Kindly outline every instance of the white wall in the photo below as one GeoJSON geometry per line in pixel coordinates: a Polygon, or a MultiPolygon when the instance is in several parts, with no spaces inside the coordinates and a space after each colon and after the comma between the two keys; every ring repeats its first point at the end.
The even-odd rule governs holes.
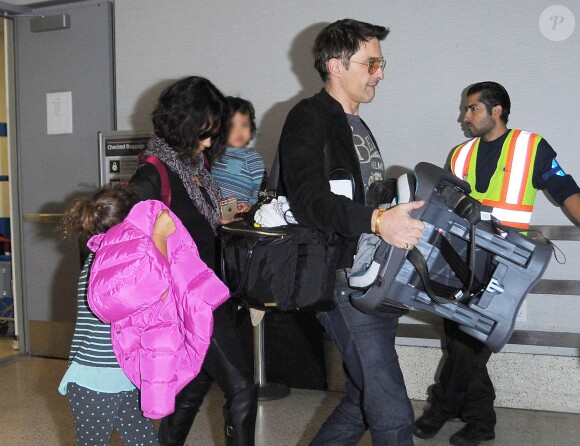
{"type": "MultiPolygon", "coordinates": [[[[350,17],[391,27],[391,33],[383,44],[383,51],[388,61],[386,74],[373,103],[362,107],[361,114],[374,132],[387,165],[411,168],[420,160],[441,164],[451,147],[465,139],[458,122],[462,90],[470,84],[482,80],[496,80],[503,84],[511,94],[513,104],[510,125],[542,133],[556,150],[564,169],[580,178],[575,130],[578,122],[580,31],[576,30],[566,41],[550,41],[540,33],[539,19],[543,10],[554,3],[547,0],[488,1],[472,2],[459,1],[381,0],[350,1],[342,0],[295,1],[255,0],[251,2],[184,0],[115,0],[116,32],[118,130],[149,128],[149,117],[155,98],[168,80],[191,74],[205,75],[227,94],[239,94],[253,101],[257,111],[260,136],[255,145],[270,164],[285,114],[298,98],[313,94],[321,85],[313,66],[310,51],[314,37],[323,24],[342,18],[350,17]]],[[[533,224],[568,224],[568,220],[540,196],[533,224]]],[[[566,0],[557,2],[567,6],[580,21],[580,3],[566,0]]]]}
{"type": "MultiPolygon", "coordinates": [[[[117,124],[119,130],[148,129],[153,105],[161,89],[176,78],[193,74],[205,75],[227,94],[241,95],[253,101],[256,108],[259,131],[256,146],[270,166],[287,111],[301,98],[317,92],[323,86],[312,64],[311,49],[315,36],[325,24],[341,18],[350,17],[390,27],[391,32],[383,44],[383,52],[388,61],[386,72],[373,103],[361,106],[361,114],[375,134],[390,174],[395,175],[422,160],[442,165],[451,147],[466,139],[459,125],[462,94],[467,85],[484,80],[497,80],[507,88],[512,98],[510,125],[542,133],[559,154],[561,165],[580,180],[577,134],[580,97],[580,1],[562,1],[578,19],[578,29],[566,40],[558,42],[547,39],[540,30],[539,20],[543,10],[552,4],[549,0],[471,1],[369,0],[357,2],[342,0],[295,1],[257,0],[250,3],[225,0],[210,2],[198,0],[115,0],[116,27],[117,124]]],[[[580,303],[572,305],[572,311],[560,311],[570,299],[532,296],[528,301],[529,318],[518,329],[580,331],[580,303]]],[[[573,279],[580,266],[580,242],[557,242],[568,258],[565,267],[552,261],[544,278],[555,279],[573,279]]],[[[547,200],[544,194],[539,194],[532,224],[570,224],[569,220],[547,200]]]]}
{"type": "MultiPolygon", "coordinates": [[[[227,94],[241,95],[253,101],[256,108],[259,131],[256,146],[270,166],[286,113],[299,99],[317,92],[322,84],[312,65],[311,49],[315,36],[326,23],[342,18],[351,17],[391,27],[391,33],[383,44],[383,52],[388,61],[386,72],[373,103],[361,106],[361,114],[373,130],[391,175],[410,168],[420,161],[442,164],[452,146],[464,140],[459,122],[462,93],[469,84],[484,80],[495,80],[507,87],[512,99],[510,125],[542,133],[556,150],[565,169],[580,179],[577,133],[580,97],[580,27],[566,40],[559,42],[549,40],[540,32],[539,19],[542,11],[551,4],[548,0],[490,1],[475,2],[455,1],[436,2],[415,0],[350,2],[342,0],[297,1],[257,0],[250,3],[222,0],[211,2],[196,0],[115,0],[117,120],[119,130],[150,129],[150,114],[160,90],[178,77],[194,74],[206,76],[227,94]]],[[[529,316],[519,329],[580,332],[580,305],[574,297],[531,296],[527,301],[529,316]]],[[[580,265],[580,242],[557,242],[568,258],[565,267],[552,261],[544,278],[552,279],[574,279],[580,265]]],[[[550,203],[543,194],[539,194],[533,224],[570,224],[566,217],[550,203]]],[[[563,3],[571,9],[580,22],[580,3],[568,1],[563,3]]]]}
{"type": "MultiPolygon", "coordinates": [[[[451,147],[466,139],[459,125],[462,94],[467,85],[484,80],[495,80],[505,85],[513,101],[509,125],[543,134],[557,152],[563,168],[580,180],[578,132],[580,93],[580,3],[576,0],[557,0],[572,11],[579,25],[568,39],[559,42],[546,39],[538,24],[543,10],[554,3],[548,0],[427,1],[415,0],[293,0],[214,1],[190,0],[115,0],[117,127],[120,131],[150,128],[149,116],[160,90],[178,77],[195,74],[206,76],[225,92],[250,99],[256,107],[259,131],[256,146],[270,166],[286,113],[300,98],[312,95],[323,85],[313,67],[310,51],[316,34],[326,23],[348,17],[388,26],[392,31],[381,47],[389,63],[373,104],[361,106],[361,114],[371,127],[392,176],[422,160],[442,165],[451,147]]],[[[570,332],[580,332],[580,303],[576,297],[529,296],[527,321],[517,325],[519,329],[570,332]]],[[[534,357],[534,348],[506,349],[527,352],[518,363],[527,370],[529,386],[541,388],[547,376],[555,384],[568,376],[578,376],[577,360],[555,356],[544,361],[555,361],[550,367],[529,366],[543,361],[534,357]]],[[[405,353],[404,371],[411,396],[422,399],[434,376],[426,372],[416,379],[416,365],[426,361],[423,347],[400,347],[405,353]]],[[[497,404],[513,407],[540,408],[510,381],[514,378],[501,367],[504,361],[498,354],[494,380],[501,391],[497,404]]],[[[565,267],[552,262],[544,278],[557,279],[576,279],[580,263],[580,242],[558,242],[568,258],[565,267]]],[[[532,224],[571,224],[541,193],[539,194],[532,224]]],[[[562,402],[547,409],[579,411],[575,399],[580,387],[574,380],[571,390],[546,386],[553,400],[562,402]]],[[[409,316],[404,322],[420,322],[424,317],[409,316]]],[[[536,399],[545,397],[540,391],[536,399]]]]}

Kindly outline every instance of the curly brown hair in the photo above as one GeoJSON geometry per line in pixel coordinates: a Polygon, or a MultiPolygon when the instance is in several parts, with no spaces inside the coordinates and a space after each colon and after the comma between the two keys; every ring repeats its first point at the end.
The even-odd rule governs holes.
{"type": "Polygon", "coordinates": [[[60,229],[66,238],[76,238],[74,237],[88,238],[96,234],[103,233],[113,226],[121,222],[127,216],[131,209],[139,200],[135,193],[122,186],[115,186],[101,189],[91,197],[85,197],[74,199],[63,215],[60,226],[60,229]]]}

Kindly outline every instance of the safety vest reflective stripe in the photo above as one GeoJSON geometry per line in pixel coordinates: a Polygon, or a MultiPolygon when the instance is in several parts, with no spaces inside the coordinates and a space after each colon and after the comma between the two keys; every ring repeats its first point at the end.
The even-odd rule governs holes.
{"type": "MultiPolygon", "coordinates": [[[[522,223],[504,220],[500,220],[502,224],[510,227],[522,230],[527,230],[531,227],[529,223],[522,223]]],[[[523,234],[526,235],[525,231],[523,234]]]]}
{"type": "Polygon", "coordinates": [[[465,180],[469,167],[471,160],[472,149],[479,138],[475,138],[475,139],[468,141],[461,146],[457,148],[452,159],[451,165],[453,173],[457,176],[465,180]],[[461,172],[461,176],[457,174],[461,172]]]}
{"type": "Polygon", "coordinates": [[[507,222],[516,222],[529,225],[531,220],[532,212],[530,211],[524,211],[512,210],[500,208],[494,208],[492,214],[493,216],[497,218],[505,224],[510,224],[507,222]]]}
{"type": "Polygon", "coordinates": [[[494,207],[500,206],[505,209],[510,210],[519,211],[532,212],[533,208],[533,205],[520,205],[516,204],[504,203],[497,201],[483,199],[485,200],[481,200],[481,203],[487,206],[494,207]]]}
{"type": "MultiPolygon", "coordinates": [[[[510,151],[511,159],[508,159],[507,168],[509,177],[507,180],[507,188],[505,198],[502,196],[507,204],[521,204],[523,200],[524,192],[527,182],[531,159],[533,151],[533,145],[531,148],[529,143],[533,143],[535,135],[525,132],[515,131],[512,137],[512,142],[513,150],[510,145],[510,151]]],[[[504,181],[504,186],[506,185],[506,181],[504,181]]]]}
{"type": "Polygon", "coordinates": [[[527,183],[528,185],[530,172],[532,172],[535,161],[535,152],[536,142],[539,142],[539,138],[537,134],[531,133],[529,136],[525,163],[527,167],[524,171],[524,176],[522,182],[524,186],[520,189],[520,193],[518,199],[518,203],[523,203],[525,199],[525,195],[527,191],[526,187],[527,183]]]}
{"type": "Polygon", "coordinates": [[[505,224],[524,229],[529,227],[536,192],[532,185],[530,176],[533,171],[533,165],[535,161],[535,150],[541,138],[539,135],[519,130],[512,130],[506,139],[496,171],[493,175],[487,193],[480,193],[474,190],[475,184],[474,167],[470,168],[471,159],[477,152],[480,138],[475,138],[459,146],[452,155],[451,166],[453,173],[464,180],[469,182],[472,188],[472,195],[486,205],[494,208],[492,214],[505,224]],[[499,169],[503,169],[503,175],[500,175],[499,169]],[[471,178],[467,179],[470,171],[471,178]]]}
{"type": "MultiPolygon", "coordinates": [[[[517,139],[521,131],[517,130],[514,130],[508,135],[509,145],[507,151],[507,156],[505,162],[504,171],[505,173],[501,185],[501,191],[500,200],[505,203],[511,176],[513,159],[515,151],[515,147],[517,139]]],[[[517,178],[519,177],[514,177],[513,181],[517,178]]]]}

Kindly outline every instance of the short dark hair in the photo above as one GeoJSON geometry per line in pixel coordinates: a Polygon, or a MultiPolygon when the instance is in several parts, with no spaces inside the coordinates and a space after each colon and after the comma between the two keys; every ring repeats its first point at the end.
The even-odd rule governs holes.
{"type": "Polygon", "coordinates": [[[225,150],[225,134],[228,117],[228,107],[224,96],[218,88],[206,78],[195,76],[191,76],[179,80],[164,90],[161,94],[152,115],[152,120],[155,134],[162,139],[183,158],[191,157],[203,139],[212,136],[212,147],[205,152],[211,160],[221,155],[225,150]]]}
{"type": "Polygon", "coordinates": [[[256,133],[257,128],[255,121],[255,110],[253,104],[249,101],[238,97],[228,96],[226,98],[229,108],[229,118],[231,119],[234,115],[237,112],[243,115],[248,115],[250,119],[251,133],[251,137],[254,138],[256,133]]]}
{"type": "Polygon", "coordinates": [[[314,57],[314,66],[319,73],[323,81],[327,82],[329,75],[327,65],[328,61],[333,58],[341,59],[344,65],[348,68],[348,61],[360,48],[363,42],[367,42],[374,38],[382,42],[387,36],[390,30],[382,26],[375,25],[351,19],[343,19],[330,24],[321,31],[316,38],[312,52],[314,57]]]}
{"type": "Polygon", "coordinates": [[[502,113],[500,119],[507,124],[511,106],[511,103],[509,95],[506,89],[499,83],[491,81],[487,81],[474,84],[470,86],[467,92],[467,97],[477,93],[481,93],[480,101],[485,105],[489,115],[491,115],[493,107],[500,105],[502,108],[502,113]]]}

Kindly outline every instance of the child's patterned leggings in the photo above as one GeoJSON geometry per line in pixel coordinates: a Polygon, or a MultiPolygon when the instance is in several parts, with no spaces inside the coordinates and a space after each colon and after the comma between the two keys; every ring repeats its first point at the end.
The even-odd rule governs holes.
{"type": "Polygon", "coordinates": [[[116,429],[126,445],[158,445],[154,428],[151,420],[144,417],[139,409],[139,390],[135,390],[116,393],[106,393],[94,391],[80,386],[74,383],[69,383],[67,389],[67,397],[75,422],[77,446],[93,446],[108,445],[114,428],[116,429]]]}

